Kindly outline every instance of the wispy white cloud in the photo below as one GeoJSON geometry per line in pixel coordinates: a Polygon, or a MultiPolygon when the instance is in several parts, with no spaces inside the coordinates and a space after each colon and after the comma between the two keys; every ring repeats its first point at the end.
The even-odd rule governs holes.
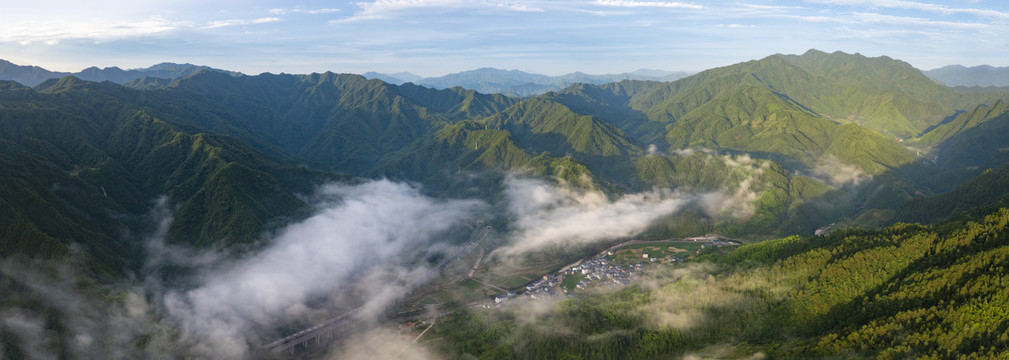
{"type": "Polygon", "coordinates": [[[872,178],[872,176],[864,173],[859,167],[849,164],[843,162],[835,156],[831,155],[824,158],[820,159],[812,171],[811,177],[836,187],[840,187],[852,184],[856,185],[864,181],[872,178]]]}
{"type": "Polygon", "coordinates": [[[802,7],[794,6],[769,5],[759,4],[755,4],[743,3],[738,5],[742,6],[741,7],[755,10],[770,11],[778,11],[791,10],[802,9],[802,7]]]}
{"type": "Polygon", "coordinates": [[[214,21],[209,22],[208,25],[201,27],[203,29],[209,29],[226,27],[240,25],[260,24],[277,22],[284,21],[280,18],[276,17],[264,17],[266,18],[248,19],[234,19],[214,21]]]}
{"type": "Polygon", "coordinates": [[[360,9],[350,17],[332,21],[332,23],[342,23],[366,20],[387,19],[401,14],[409,10],[422,9],[504,9],[509,11],[526,12],[543,12],[542,8],[529,5],[525,2],[519,1],[508,1],[486,0],[481,1],[461,0],[376,0],[371,2],[359,2],[354,4],[360,9]]]}
{"type": "Polygon", "coordinates": [[[672,8],[702,9],[704,6],[696,4],[683,2],[651,1],[619,0],[597,0],[592,3],[596,5],[619,7],[649,7],[672,8]]]}
{"type": "Polygon", "coordinates": [[[810,10],[802,7],[792,6],[768,5],[758,4],[740,3],[720,10],[718,15],[723,18],[727,18],[737,17],[746,18],[763,17],[790,14],[810,10]]]}
{"type": "Polygon", "coordinates": [[[632,12],[628,11],[610,11],[596,10],[578,9],[574,9],[574,11],[600,16],[628,15],[633,14],[632,12]]]}
{"type": "Polygon", "coordinates": [[[732,23],[734,24],[717,24],[716,27],[725,28],[749,28],[756,27],[753,25],[747,25],[732,23]]]}
{"type": "Polygon", "coordinates": [[[976,16],[993,17],[1009,19],[1009,13],[990,9],[964,8],[952,8],[946,5],[900,0],[807,0],[808,3],[851,6],[867,6],[879,8],[894,8],[915,10],[939,13],[948,15],[951,14],[968,14],[976,16]]]}
{"type": "Polygon", "coordinates": [[[779,18],[798,21],[816,23],[849,23],[854,22],[846,17],[834,16],[810,15],[802,15],[784,14],[779,15],[775,15],[774,17],[779,18]]]}
{"type": "Polygon", "coordinates": [[[497,1],[499,2],[494,2],[494,6],[512,11],[525,12],[542,12],[545,10],[543,8],[528,5],[528,4],[522,2],[504,1],[497,1]]]}
{"type": "MultiPolygon", "coordinates": [[[[839,12],[788,6],[773,6],[749,4],[740,4],[740,6],[728,11],[738,17],[752,18],[757,17],[792,20],[813,23],[864,24],[875,24],[901,26],[919,26],[967,29],[982,29],[991,26],[981,22],[972,22],[939,20],[923,17],[901,16],[869,11],[839,12]]],[[[834,5],[866,5],[877,3],[861,0],[838,0],[834,1],[818,0],[810,0],[807,2],[826,3],[834,5]]],[[[886,1],[878,3],[885,5],[901,5],[897,3],[912,3],[905,1],[886,1]]]]}
{"type": "Polygon", "coordinates": [[[37,43],[43,43],[49,45],[56,45],[63,41],[76,40],[86,40],[98,43],[117,40],[141,38],[161,35],[183,30],[198,28],[203,29],[210,29],[241,25],[261,24],[283,21],[278,17],[267,17],[252,19],[231,19],[207,22],[205,26],[199,26],[187,21],[179,21],[160,16],[153,16],[135,20],[114,20],[102,19],[59,21],[41,21],[0,23],[0,43],[16,43],[22,45],[29,45],[37,43]]]}
{"type": "Polygon", "coordinates": [[[693,200],[692,196],[659,189],[647,192],[624,195],[612,201],[600,192],[584,192],[562,186],[556,186],[539,180],[510,177],[506,181],[505,194],[509,200],[509,210],[515,218],[515,230],[511,236],[513,243],[497,251],[506,256],[519,255],[560,246],[582,245],[631,236],[641,232],[659,218],[672,214],[693,200]]]}
{"type": "Polygon", "coordinates": [[[856,12],[851,15],[859,22],[866,23],[878,23],[899,26],[904,25],[940,26],[945,27],[965,29],[980,29],[987,28],[988,24],[967,22],[960,22],[940,21],[924,18],[887,15],[876,13],[870,13],[856,12]]]}
{"type": "Polygon", "coordinates": [[[129,38],[143,37],[171,32],[189,26],[187,22],[175,21],[159,16],[155,16],[137,20],[106,20],[76,21],[26,22],[10,23],[0,25],[0,42],[11,42],[26,45],[34,43],[45,43],[49,45],[55,45],[61,41],[86,39],[98,42],[129,38]]]}
{"type": "Polygon", "coordinates": [[[895,41],[895,39],[904,39],[908,37],[925,38],[937,41],[951,41],[955,36],[950,35],[948,31],[943,31],[939,30],[933,31],[929,31],[905,29],[866,29],[862,27],[853,28],[844,24],[837,29],[836,36],[841,39],[853,39],[862,41],[867,40],[874,40],[895,41]]]}
{"type": "Polygon", "coordinates": [[[342,10],[334,8],[311,9],[291,8],[293,9],[278,8],[268,10],[271,14],[282,15],[290,13],[297,13],[314,15],[336,13],[342,10]]]}
{"type": "Polygon", "coordinates": [[[426,263],[412,264],[407,260],[430,249],[446,249],[434,241],[481,210],[484,203],[470,200],[437,200],[422,195],[418,189],[384,180],[378,180],[356,185],[332,184],[323,187],[314,195],[317,211],[313,216],[279,230],[268,248],[256,254],[233,261],[217,261],[200,276],[200,285],[191,289],[172,289],[164,294],[164,306],[168,320],[178,325],[181,332],[180,346],[192,348],[191,352],[201,358],[250,358],[250,344],[263,343],[256,329],[267,328],[286,319],[311,316],[311,299],[321,297],[332,297],[334,303],[342,299],[339,294],[350,293],[366,296],[366,310],[373,306],[380,308],[402,292],[398,280],[404,279],[408,282],[426,273],[426,263]]]}

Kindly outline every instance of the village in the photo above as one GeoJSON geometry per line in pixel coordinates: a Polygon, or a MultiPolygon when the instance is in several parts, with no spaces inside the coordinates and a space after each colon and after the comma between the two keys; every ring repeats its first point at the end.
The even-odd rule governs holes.
{"type": "Polygon", "coordinates": [[[494,296],[492,304],[484,305],[485,308],[498,307],[512,299],[538,299],[559,296],[575,296],[577,291],[592,288],[614,288],[629,285],[648,264],[681,262],[689,260],[706,249],[724,246],[736,246],[741,244],[737,241],[716,237],[699,237],[674,241],[670,240],[650,241],[630,241],[616,245],[595,255],[568,265],[553,273],[547,274],[519,289],[494,296]]]}

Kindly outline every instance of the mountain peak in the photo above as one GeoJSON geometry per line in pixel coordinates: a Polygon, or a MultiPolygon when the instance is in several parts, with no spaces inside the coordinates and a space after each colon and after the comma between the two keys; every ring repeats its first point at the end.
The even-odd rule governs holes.
{"type": "MultiPolygon", "coordinates": [[[[801,55],[802,56],[822,56],[827,55],[829,54],[825,52],[817,49],[811,48],[801,55]]],[[[833,54],[843,53],[839,51],[837,51],[833,54]]]]}
{"type": "Polygon", "coordinates": [[[168,71],[179,70],[187,68],[191,68],[196,67],[203,68],[206,66],[200,66],[188,63],[181,64],[168,62],[161,62],[163,63],[156,64],[146,68],[130,69],[137,71],[168,71]]]}
{"type": "Polygon", "coordinates": [[[49,79],[37,85],[34,89],[39,92],[52,93],[60,93],[88,86],[88,82],[72,75],[68,75],[61,78],[55,78],[49,79]]]}

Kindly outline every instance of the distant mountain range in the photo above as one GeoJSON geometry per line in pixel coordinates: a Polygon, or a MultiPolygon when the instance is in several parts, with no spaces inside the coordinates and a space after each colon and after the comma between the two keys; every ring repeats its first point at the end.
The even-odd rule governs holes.
{"type": "Polygon", "coordinates": [[[141,81],[146,78],[161,79],[176,79],[188,76],[201,71],[216,71],[236,75],[240,73],[191,64],[161,63],[147,68],[123,70],[117,67],[108,67],[104,68],[90,67],[76,73],[51,71],[37,66],[22,66],[0,59],[0,80],[12,80],[27,86],[35,86],[49,79],[56,79],[68,76],[73,76],[82,80],[97,82],[110,81],[119,84],[125,84],[136,81],[142,84],[149,84],[151,80],[141,81]]]}
{"type": "Polygon", "coordinates": [[[967,67],[960,65],[950,65],[944,67],[927,71],[923,71],[925,75],[942,84],[953,87],[958,86],[972,87],[974,86],[987,87],[991,86],[998,87],[1005,87],[1009,86],[1009,67],[995,67],[986,65],[967,67]]]}
{"type": "MultiPolygon", "coordinates": [[[[361,75],[368,79],[377,79],[387,83],[398,85],[410,83],[436,89],[448,89],[456,86],[488,94],[500,94],[517,97],[527,97],[561,90],[573,84],[581,83],[598,85],[626,80],[670,82],[692,75],[688,72],[641,69],[629,73],[595,75],[578,72],[557,76],[551,76],[514,70],[505,70],[488,67],[433,77],[425,77],[408,72],[390,73],[367,72],[361,75]]],[[[198,65],[164,62],[150,67],[124,70],[118,67],[90,67],[78,72],[62,72],[52,71],[37,66],[19,65],[0,59],[0,80],[12,80],[32,88],[46,80],[72,76],[82,80],[97,82],[109,81],[129,87],[144,90],[166,86],[173,80],[181,78],[203,71],[214,71],[237,75],[242,73],[198,65]]],[[[940,68],[920,72],[934,81],[950,87],[963,87],[962,91],[978,92],[1003,90],[996,88],[1009,87],[1009,67],[947,65],[940,68]]]]}
{"type": "Polygon", "coordinates": [[[558,91],[576,83],[583,83],[596,85],[627,80],[659,81],[664,82],[677,80],[690,75],[686,72],[674,72],[659,70],[641,69],[630,73],[595,75],[578,72],[557,76],[529,73],[517,70],[505,70],[493,68],[482,68],[473,70],[450,74],[438,77],[424,77],[406,72],[391,74],[369,72],[362,75],[369,79],[377,79],[397,85],[409,82],[419,85],[439,89],[445,89],[458,86],[484,93],[499,93],[510,96],[525,97],[542,94],[551,91],[558,91]]]}
{"type": "MultiPolygon", "coordinates": [[[[718,215],[690,221],[705,226],[684,231],[680,223],[659,232],[691,235],[713,229],[730,235],[806,233],[844,213],[809,210],[805,204],[841,195],[837,188],[861,175],[876,177],[880,183],[845,211],[896,207],[917,191],[925,194],[953,188],[988,167],[997,167],[1009,128],[1003,125],[1009,92],[960,92],[933,82],[907,63],[889,58],[811,51],[801,55],[779,55],[709,70],[672,82],[625,80],[598,85],[583,83],[523,99],[465,89],[459,85],[468,79],[509,83],[547,82],[551,77],[514,71],[484,69],[420,81],[454,87],[439,90],[410,83],[397,85],[352,74],[335,74],[234,76],[221,71],[202,71],[171,81],[149,76],[132,80],[129,87],[86,81],[70,76],[47,80],[31,88],[8,82],[0,84],[0,116],[6,116],[0,139],[25,156],[0,159],[5,168],[32,165],[20,173],[27,179],[45,175],[55,180],[11,188],[11,198],[39,198],[55,205],[45,214],[11,203],[22,224],[38,224],[55,219],[73,219],[74,211],[95,199],[45,200],[52,182],[73,184],[111,201],[108,205],[125,213],[138,213],[151,198],[165,193],[180,209],[168,234],[169,241],[204,245],[246,242],[272,219],[302,207],[293,191],[320,174],[303,173],[300,168],[366,177],[381,177],[419,182],[432,192],[470,191],[460,171],[485,174],[513,171],[562,179],[570,185],[621,192],[643,191],[657,186],[712,191],[724,188],[761,193],[753,214],[742,223],[718,215]],[[744,167],[730,157],[744,154],[756,161],[744,167]],[[234,199],[232,203],[206,202],[211,198],[234,199]],[[235,219],[234,227],[220,225],[221,219],[235,219]],[[937,160],[919,164],[924,155],[937,160]]],[[[164,64],[132,72],[180,76],[196,67],[164,64]]],[[[586,75],[570,74],[563,81],[600,79],[586,75]]],[[[75,229],[71,221],[61,226],[37,226],[41,229],[75,229]]],[[[93,229],[111,238],[117,229],[93,229]]],[[[44,77],[41,68],[18,67],[44,77]]],[[[19,179],[0,177],[13,185],[19,179]]]]}
{"type": "MultiPolygon", "coordinates": [[[[603,81],[598,77],[578,73],[557,77],[492,69],[476,70],[399,85],[351,74],[274,75],[245,76],[191,65],[163,64],[138,70],[86,69],[80,76],[127,83],[94,82],[66,76],[29,87],[0,81],[0,145],[15,156],[0,157],[2,168],[19,170],[0,175],[7,185],[0,201],[13,225],[0,222],[0,244],[26,234],[9,226],[43,229],[34,233],[57,254],[73,243],[99,245],[119,232],[113,213],[142,214],[150,200],[163,193],[179,208],[167,240],[205,246],[244,243],[280,216],[288,216],[305,205],[294,194],[316,179],[343,174],[414,181],[432,192],[477,191],[461,195],[494,197],[459,173],[493,174],[512,171],[555,178],[574,186],[618,192],[643,191],[657,186],[707,191],[729,188],[739,193],[753,192],[753,211],[743,221],[700,211],[688,223],[673,221],[656,230],[656,236],[689,235],[715,230],[728,235],[808,233],[819,226],[868,209],[896,209],[912,197],[949,191],[985,171],[1005,164],[1009,135],[1009,92],[963,92],[935,83],[909,64],[891,58],[811,51],[801,55],[779,55],[712,69],[675,81],[624,80],[597,85],[583,82],[544,94],[520,98],[462,88],[468,81],[544,88],[568,81],[603,81]],[[860,177],[877,182],[844,206],[813,208],[811,204],[849,199],[840,189],[860,177]],[[63,199],[51,196],[54,182],[83,190],[89,197],[63,199]],[[32,203],[13,203],[6,199],[38,199],[32,203]],[[102,228],[87,219],[105,219],[102,228]],[[46,211],[35,211],[39,204],[49,204],[46,211]],[[74,209],[90,209],[83,218],[74,209]]],[[[58,73],[7,63],[5,70],[17,69],[26,83],[58,73]]],[[[105,249],[100,262],[113,269],[131,259],[122,249],[105,249]]],[[[928,217],[909,210],[906,218],[936,220],[950,212],[928,217]]],[[[985,196],[959,208],[968,208],[999,196],[985,196]]],[[[638,71],[638,76],[677,75],[638,71]]]]}
{"type": "MultiPolygon", "coordinates": [[[[368,79],[377,79],[387,83],[398,85],[410,83],[436,89],[446,89],[458,86],[487,94],[501,94],[517,97],[526,97],[560,90],[576,83],[601,84],[625,80],[672,81],[688,76],[688,72],[677,72],[643,69],[628,73],[616,74],[594,75],[577,72],[559,76],[551,76],[529,73],[516,70],[503,70],[491,68],[483,68],[435,77],[424,77],[407,72],[387,74],[372,72],[368,72],[362,75],[368,79]]],[[[124,70],[117,67],[90,67],[79,72],[61,72],[51,71],[41,67],[19,65],[0,59],[0,80],[12,80],[27,86],[33,87],[49,79],[56,79],[68,76],[73,76],[81,80],[97,82],[109,81],[135,89],[146,90],[167,86],[173,80],[183,78],[202,71],[212,71],[226,73],[236,76],[242,73],[191,64],[162,63],[145,68],[124,70]]]]}

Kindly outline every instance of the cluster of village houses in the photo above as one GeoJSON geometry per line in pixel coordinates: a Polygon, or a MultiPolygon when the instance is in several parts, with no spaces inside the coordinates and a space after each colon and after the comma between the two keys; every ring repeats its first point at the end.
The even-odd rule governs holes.
{"type": "MultiPolygon", "coordinates": [[[[486,307],[496,307],[512,298],[521,297],[533,299],[563,294],[568,294],[568,290],[560,286],[566,277],[580,275],[584,276],[576,286],[577,290],[595,286],[615,287],[628,285],[644,267],[645,262],[681,262],[685,259],[678,255],[669,255],[664,258],[652,257],[646,252],[641,254],[642,261],[624,266],[612,264],[608,257],[614,255],[613,251],[606,251],[587,261],[567,267],[556,273],[545,275],[541,278],[528,284],[520,295],[513,291],[496,296],[493,304],[486,307]]],[[[716,239],[706,238],[696,238],[709,243],[701,245],[702,249],[695,252],[700,253],[705,248],[739,244],[716,239]]]]}
{"type": "MultiPolygon", "coordinates": [[[[531,299],[568,293],[568,290],[560,287],[566,277],[580,275],[584,276],[575,287],[579,289],[584,289],[591,286],[601,286],[614,287],[628,285],[644,267],[644,263],[640,262],[624,266],[612,264],[606,256],[614,254],[611,252],[607,252],[580,264],[569,267],[556,273],[549,274],[525,286],[524,291],[519,295],[514,292],[499,295],[494,298],[494,304],[497,305],[517,296],[527,297],[531,299]]],[[[667,261],[683,261],[678,257],[671,256],[667,261]]],[[[653,262],[659,259],[648,259],[653,262]]]]}
{"type": "MultiPolygon", "coordinates": [[[[569,292],[566,288],[560,286],[566,276],[585,275],[574,287],[581,288],[592,286],[621,286],[629,284],[636,277],[636,273],[644,268],[645,264],[641,262],[626,266],[610,264],[607,258],[600,256],[571,267],[556,273],[546,274],[541,278],[527,284],[521,295],[530,298],[544,297],[569,292]]],[[[494,305],[498,305],[517,295],[515,291],[508,292],[494,296],[494,305]]]]}

